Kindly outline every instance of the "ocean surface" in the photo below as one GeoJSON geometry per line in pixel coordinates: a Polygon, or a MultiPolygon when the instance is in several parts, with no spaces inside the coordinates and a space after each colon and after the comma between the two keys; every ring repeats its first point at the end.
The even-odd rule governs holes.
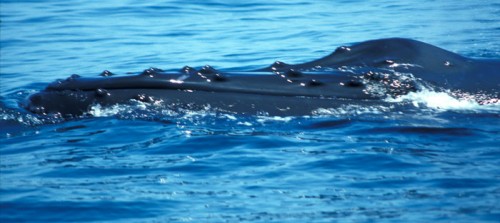
{"type": "Polygon", "coordinates": [[[420,40],[468,57],[500,59],[500,2],[480,0],[400,1],[393,0],[369,1],[339,0],[292,1],[278,0],[102,1],[70,0],[64,1],[0,0],[0,222],[500,222],[500,104],[480,105],[472,101],[458,100],[442,92],[419,92],[403,98],[412,105],[402,109],[392,105],[363,107],[351,105],[325,110],[317,115],[296,117],[250,116],[227,114],[210,110],[181,112],[149,109],[141,104],[94,108],[90,116],[66,120],[56,117],[31,114],[20,106],[28,96],[43,89],[49,82],[75,74],[92,78],[107,69],[122,76],[149,68],[176,69],[185,66],[201,67],[208,64],[218,69],[233,70],[249,70],[265,67],[278,60],[290,63],[306,62],[328,55],[338,46],[373,39],[400,37],[420,40]]]}

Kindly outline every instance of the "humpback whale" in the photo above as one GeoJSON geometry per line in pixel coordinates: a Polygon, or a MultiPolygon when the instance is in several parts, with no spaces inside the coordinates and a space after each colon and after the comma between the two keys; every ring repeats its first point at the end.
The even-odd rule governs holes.
{"type": "Polygon", "coordinates": [[[149,103],[159,104],[171,109],[182,108],[196,110],[207,106],[225,112],[241,114],[264,114],[281,116],[308,115],[321,108],[334,108],[348,104],[370,105],[383,103],[386,97],[395,97],[417,91],[424,87],[449,91],[458,95],[467,94],[471,95],[480,94],[484,98],[499,98],[500,86],[500,59],[477,59],[465,57],[429,44],[415,40],[400,38],[390,38],[366,41],[348,46],[341,46],[328,56],[309,62],[292,65],[277,61],[270,66],[258,70],[242,71],[219,71],[208,65],[197,69],[187,66],[179,70],[165,71],[153,67],[135,75],[119,76],[107,71],[102,72],[100,77],[83,77],[76,75],[50,83],[45,89],[30,96],[23,105],[27,110],[39,114],[59,114],[65,117],[73,117],[88,113],[92,106],[97,105],[105,106],[129,103],[134,100],[149,103]]]}

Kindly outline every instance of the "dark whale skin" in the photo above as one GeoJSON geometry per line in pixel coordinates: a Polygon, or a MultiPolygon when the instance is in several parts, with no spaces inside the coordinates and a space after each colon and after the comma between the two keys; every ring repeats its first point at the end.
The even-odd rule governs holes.
{"type": "Polygon", "coordinates": [[[348,104],[370,105],[383,103],[382,99],[388,96],[396,96],[418,90],[415,79],[439,88],[474,94],[485,94],[498,99],[500,86],[500,60],[483,60],[464,57],[429,44],[409,39],[392,38],[367,41],[349,46],[339,47],[331,54],[323,58],[302,64],[290,65],[280,62],[256,71],[231,72],[222,72],[206,66],[198,70],[190,67],[185,67],[177,72],[167,72],[153,67],[137,75],[129,76],[112,76],[108,71],[102,72],[105,77],[87,78],[74,75],[65,80],[58,80],[48,85],[46,89],[30,96],[23,106],[29,111],[40,114],[59,114],[66,117],[74,117],[87,113],[93,105],[99,104],[104,106],[129,103],[132,99],[148,103],[159,103],[171,109],[181,108],[198,110],[208,106],[221,111],[240,114],[262,114],[284,116],[309,115],[321,108],[334,108],[348,104]],[[382,95],[369,91],[373,83],[386,87],[382,95]],[[410,74],[414,80],[400,78],[399,73],[410,74]]]}

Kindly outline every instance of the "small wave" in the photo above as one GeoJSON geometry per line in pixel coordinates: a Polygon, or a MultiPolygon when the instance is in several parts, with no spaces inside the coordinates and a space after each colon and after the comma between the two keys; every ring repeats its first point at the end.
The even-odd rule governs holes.
{"type": "Polygon", "coordinates": [[[367,114],[383,114],[390,111],[394,109],[394,106],[379,105],[377,106],[368,106],[352,104],[353,105],[347,105],[336,108],[320,108],[313,111],[313,116],[353,116],[367,114]]]}
{"type": "MultiPolygon", "coordinates": [[[[162,102],[154,103],[149,103],[131,99],[129,103],[105,106],[98,104],[92,105],[88,113],[86,114],[94,117],[104,117],[117,116],[125,118],[137,118],[170,117],[176,117],[181,116],[187,118],[213,116],[217,115],[217,109],[213,108],[209,105],[197,107],[197,109],[191,109],[185,106],[166,105],[162,102]]],[[[227,119],[233,119],[235,118],[229,117],[227,119]]]]}
{"type": "Polygon", "coordinates": [[[439,92],[431,90],[425,88],[417,92],[413,92],[394,98],[391,97],[384,100],[387,102],[399,103],[404,102],[410,102],[414,107],[419,108],[429,108],[442,111],[450,110],[467,111],[500,111],[500,103],[498,100],[494,103],[488,104],[482,104],[478,102],[474,96],[470,97],[455,98],[448,92],[439,92]]]}
{"type": "Polygon", "coordinates": [[[234,122],[238,125],[251,126],[258,123],[262,125],[269,123],[281,122],[285,123],[295,119],[291,116],[282,117],[278,116],[271,116],[265,113],[260,113],[252,119],[252,122],[246,121],[248,117],[221,111],[208,105],[196,110],[185,108],[175,108],[175,106],[167,106],[163,104],[152,104],[134,100],[131,100],[131,103],[125,104],[119,104],[108,106],[103,106],[99,104],[94,104],[86,115],[94,117],[117,117],[127,119],[172,119],[188,121],[201,120],[203,119],[208,120],[212,118],[224,120],[228,122],[234,122]]]}
{"type": "Polygon", "coordinates": [[[35,115],[24,111],[7,108],[0,106],[0,123],[19,124],[25,126],[36,126],[46,124],[52,124],[60,122],[64,120],[56,114],[52,115],[44,116],[35,115]]]}

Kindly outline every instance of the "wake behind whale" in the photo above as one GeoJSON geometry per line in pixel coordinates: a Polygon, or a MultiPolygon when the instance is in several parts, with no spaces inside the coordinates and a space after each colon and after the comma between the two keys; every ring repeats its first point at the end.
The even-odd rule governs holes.
{"type": "Polygon", "coordinates": [[[43,90],[30,96],[23,106],[29,111],[40,114],[59,114],[65,117],[73,117],[88,113],[93,105],[106,106],[129,103],[134,100],[159,105],[169,109],[181,109],[198,110],[208,106],[219,111],[240,114],[264,114],[280,116],[310,115],[319,109],[333,108],[353,104],[365,106],[387,103],[383,100],[389,97],[394,98],[424,89],[430,89],[448,92],[456,97],[472,97],[480,103],[486,103],[498,101],[500,89],[500,60],[483,60],[464,57],[429,44],[410,39],[393,38],[367,41],[349,46],[339,47],[331,54],[323,58],[305,63],[293,65],[277,62],[263,69],[251,71],[220,71],[208,66],[197,69],[187,66],[178,71],[171,72],[153,68],[148,69],[139,74],[130,76],[114,76],[110,71],[104,71],[98,78],[86,78],[74,75],[64,80],[58,80],[50,84],[43,90]]]}

